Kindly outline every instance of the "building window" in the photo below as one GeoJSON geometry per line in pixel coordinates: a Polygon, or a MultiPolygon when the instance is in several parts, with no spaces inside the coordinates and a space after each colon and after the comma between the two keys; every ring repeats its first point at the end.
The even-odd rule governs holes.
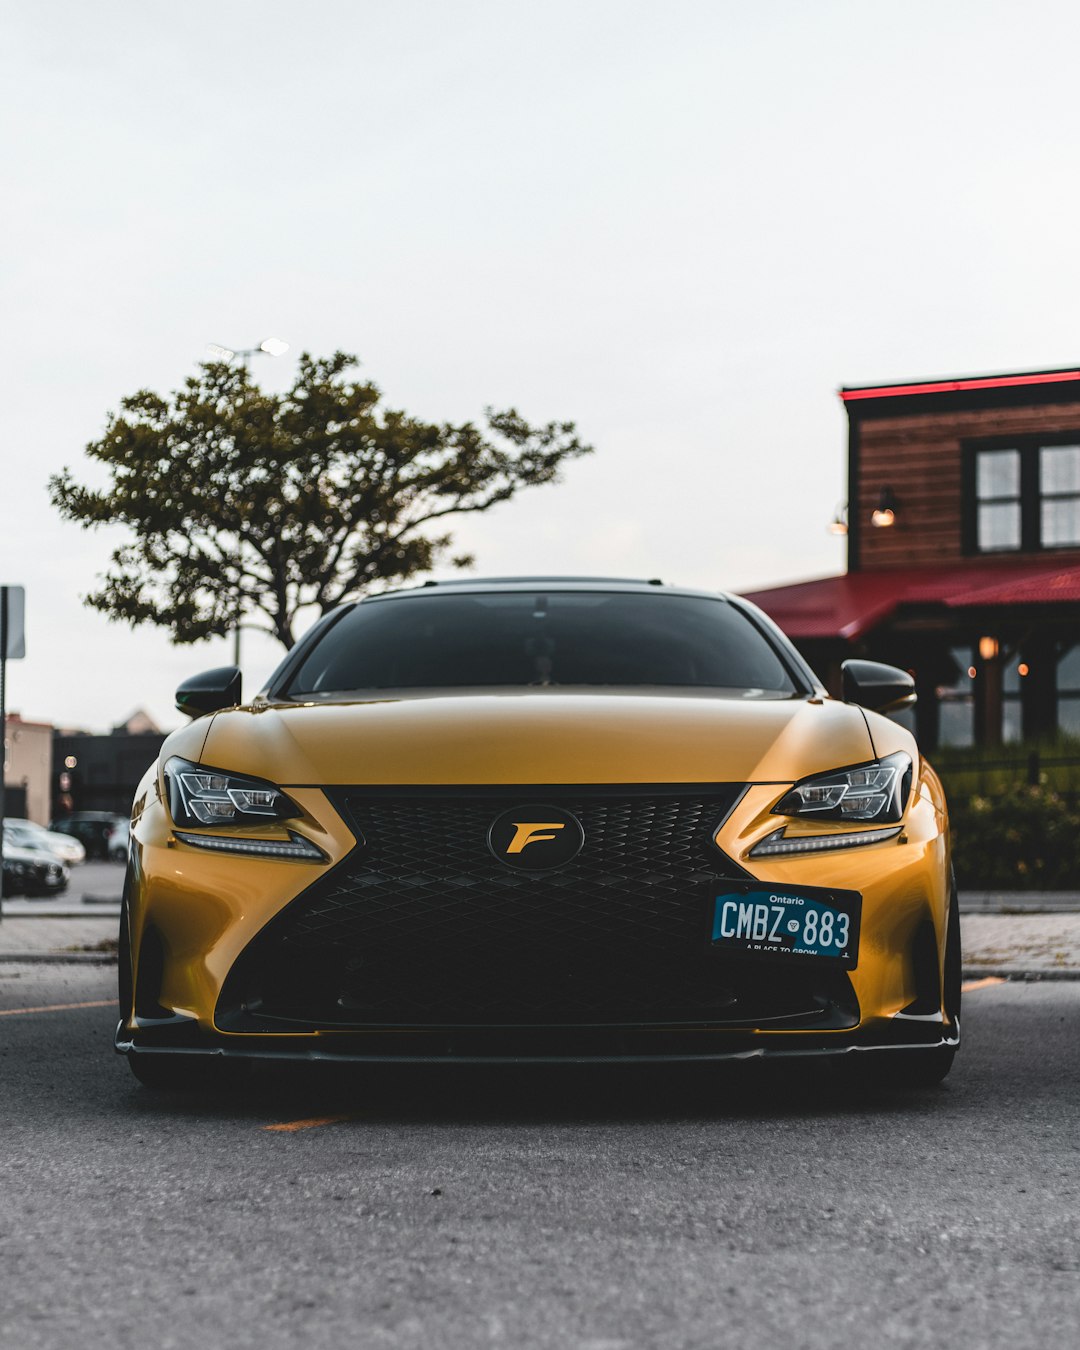
{"type": "Polygon", "coordinates": [[[1040,507],[1040,541],[1043,548],[1075,547],[1080,544],[1080,445],[1040,447],[1039,456],[1040,507]]]}
{"type": "Polygon", "coordinates": [[[979,450],[976,458],[977,544],[978,552],[1015,551],[1021,547],[1022,533],[1021,488],[1021,455],[1018,449],[979,450]]]}
{"type": "Polygon", "coordinates": [[[972,528],[969,549],[978,553],[1011,552],[1080,547],[1080,443],[996,448],[979,448],[974,451],[972,528]]]}

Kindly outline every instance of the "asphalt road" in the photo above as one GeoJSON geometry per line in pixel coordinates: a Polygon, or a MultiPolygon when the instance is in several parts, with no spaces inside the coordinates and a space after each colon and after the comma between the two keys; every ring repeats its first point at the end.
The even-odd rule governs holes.
{"type": "MultiPolygon", "coordinates": [[[[1076,1344],[1080,1316],[1080,984],[992,985],[967,995],[964,1051],[946,1087],[910,1096],[854,1093],[822,1070],[734,1071],[300,1071],[263,1073],[241,1101],[158,1098],[138,1086],[110,1048],[114,1009],[94,1006],[0,1016],[0,1346],[36,1347],[409,1347],[557,1347],[561,1350],[673,1350],[677,1347],[1016,1347],[1076,1344]]],[[[0,1010],[107,1001],[113,992],[108,968],[0,966],[0,1010]]]]}

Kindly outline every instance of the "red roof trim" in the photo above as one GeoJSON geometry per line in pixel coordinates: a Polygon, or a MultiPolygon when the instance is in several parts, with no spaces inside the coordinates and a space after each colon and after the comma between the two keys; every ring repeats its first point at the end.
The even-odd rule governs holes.
{"type": "Polygon", "coordinates": [[[1056,372],[1022,375],[988,377],[928,382],[914,384],[845,389],[839,391],[841,399],[846,402],[861,399],[982,389],[1000,388],[1080,380],[1080,369],[1056,372]]]}
{"type": "Polygon", "coordinates": [[[1057,559],[1026,558],[1008,562],[957,562],[951,565],[891,568],[817,579],[744,594],[793,638],[854,640],[886,621],[902,605],[942,606],[946,611],[1008,609],[1014,606],[1080,605],[1080,556],[1057,559]]]}

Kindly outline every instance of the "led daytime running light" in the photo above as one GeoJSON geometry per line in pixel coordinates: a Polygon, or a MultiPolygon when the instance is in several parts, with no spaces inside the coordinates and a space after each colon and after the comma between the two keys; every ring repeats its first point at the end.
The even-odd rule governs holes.
{"type": "Polygon", "coordinates": [[[785,837],[786,827],[781,827],[753,846],[747,856],[752,857],[775,856],[846,849],[885,841],[896,838],[901,832],[901,826],[893,828],[850,832],[841,834],[785,837]]]}
{"type": "Polygon", "coordinates": [[[289,841],[248,839],[231,836],[212,836],[178,831],[174,833],[177,840],[194,847],[209,850],[251,856],[285,858],[307,861],[327,861],[324,853],[309,840],[290,830],[289,841]]]}

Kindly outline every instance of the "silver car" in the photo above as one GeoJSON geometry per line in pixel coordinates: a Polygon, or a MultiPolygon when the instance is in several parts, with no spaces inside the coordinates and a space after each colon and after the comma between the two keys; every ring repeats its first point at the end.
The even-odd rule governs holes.
{"type": "Polygon", "coordinates": [[[22,818],[7,818],[4,823],[4,841],[16,847],[39,851],[43,849],[67,865],[84,862],[85,850],[81,842],[69,835],[49,830],[38,824],[22,818]]]}

